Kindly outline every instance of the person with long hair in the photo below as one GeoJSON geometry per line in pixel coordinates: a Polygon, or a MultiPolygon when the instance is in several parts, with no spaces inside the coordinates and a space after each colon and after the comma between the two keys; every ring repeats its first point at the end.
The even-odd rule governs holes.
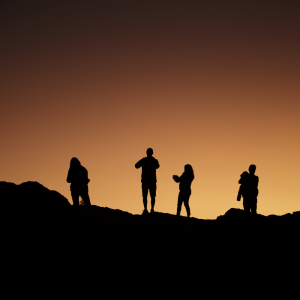
{"type": "Polygon", "coordinates": [[[79,205],[79,197],[80,195],[85,205],[91,205],[89,196],[88,191],[88,184],[90,180],[88,178],[88,173],[86,169],[81,164],[79,160],[75,157],[73,157],[70,162],[70,167],[68,172],[67,181],[70,185],[71,194],[73,201],[73,205],[79,205]]]}
{"type": "Polygon", "coordinates": [[[180,216],[181,209],[182,203],[184,203],[187,213],[187,217],[190,217],[190,213],[189,200],[191,193],[191,184],[194,179],[194,173],[193,169],[191,165],[188,164],[184,166],[184,171],[182,175],[180,177],[176,175],[173,176],[174,181],[178,183],[179,183],[179,190],[177,210],[177,215],[180,216]]]}

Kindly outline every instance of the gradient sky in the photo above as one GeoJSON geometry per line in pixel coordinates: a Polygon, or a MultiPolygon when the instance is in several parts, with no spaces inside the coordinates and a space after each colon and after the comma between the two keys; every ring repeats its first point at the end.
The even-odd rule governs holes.
{"type": "MultiPolygon", "coordinates": [[[[128,211],[137,215],[143,211],[140,179],[141,171],[134,168],[134,164],[146,154],[146,149],[151,146],[161,166],[157,171],[158,184],[156,206],[157,211],[175,214],[179,187],[172,179],[173,174],[181,175],[185,164],[192,164],[195,174],[190,201],[192,217],[214,219],[232,207],[242,208],[242,203],[236,201],[240,174],[256,163],[259,179],[258,213],[279,215],[300,210],[299,170],[300,164],[299,120],[300,104],[300,10],[299,1],[73,1],[1,1],[0,11],[1,149],[0,180],[19,184],[25,181],[37,181],[50,189],[56,190],[71,201],[70,188],[66,180],[70,159],[75,155],[89,171],[89,190],[92,204],[128,211]]],[[[187,215],[184,207],[181,215],[187,215]]]]}

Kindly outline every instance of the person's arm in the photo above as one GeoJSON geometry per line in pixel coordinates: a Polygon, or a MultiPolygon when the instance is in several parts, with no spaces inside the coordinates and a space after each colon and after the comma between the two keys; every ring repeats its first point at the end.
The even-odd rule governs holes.
{"type": "Polygon", "coordinates": [[[88,184],[90,181],[88,177],[88,171],[86,169],[86,183],[88,184]]]}
{"type": "Polygon", "coordinates": [[[173,175],[173,180],[178,183],[180,182],[180,177],[176,175],[173,175]]]}
{"type": "Polygon", "coordinates": [[[135,164],[135,168],[137,168],[137,169],[141,167],[142,167],[143,162],[144,158],[143,158],[135,164]]]}
{"type": "Polygon", "coordinates": [[[157,159],[155,159],[156,163],[156,168],[157,170],[160,166],[159,163],[157,159]]]}
{"type": "Polygon", "coordinates": [[[242,185],[241,185],[238,192],[237,201],[240,201],[241,200],[242,192],[242,185]]]}
{"type": "Polygon", "coordinates": [[[71,176],[70,172],[71,174],[70,170],[71,169],[69,169],[67,177],[67,180],[65,180],[69,183],[71,183],[71,176]]]}

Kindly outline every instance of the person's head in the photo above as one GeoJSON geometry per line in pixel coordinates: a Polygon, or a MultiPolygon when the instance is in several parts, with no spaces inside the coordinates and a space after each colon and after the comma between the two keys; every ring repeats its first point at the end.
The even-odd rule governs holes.
{"type": "Polygon", "coordinates": [[[184,167],[184,171],[187,173],[194,175],[193,169],[191,165],[190,164],[186,164],[184,167]]]}
{"type": "Polygon", "coordinates": [[[239,176],[243,178],[244,178],[250,175],[249,174],[249,173],[245,171],[239,176]]]}
{"type": "Polygon", "coordinates": [[[151,157],[153,154],[153,149],[152,148],[148,148],[146,152],[148,157],[151,157]]]}
{"type": "Polygon", "coordinates": [[[75,168],[81,165],[79,160],[75,157],[73,157],[70,162],[70,167],[72,168],[76,167],[75,168]]]}
{"type": "Polygon", "coordinates": [[[250,165],[249,168],[249,173],[253,175],[254,175],[254,174],[256,170],[256,166],[254,165],[250,165]]]}

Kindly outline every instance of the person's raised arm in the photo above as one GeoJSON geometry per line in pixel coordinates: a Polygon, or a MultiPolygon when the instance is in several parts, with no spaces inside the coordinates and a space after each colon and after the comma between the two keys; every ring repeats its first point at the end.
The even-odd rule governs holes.
{"type": "Polygon", "coordinates": [[[135,165],[135,169],[136,167],[137,169],[141,167],[142,167],[143,161],[143,157],[142,159],[138,161],[135,165]]]}

